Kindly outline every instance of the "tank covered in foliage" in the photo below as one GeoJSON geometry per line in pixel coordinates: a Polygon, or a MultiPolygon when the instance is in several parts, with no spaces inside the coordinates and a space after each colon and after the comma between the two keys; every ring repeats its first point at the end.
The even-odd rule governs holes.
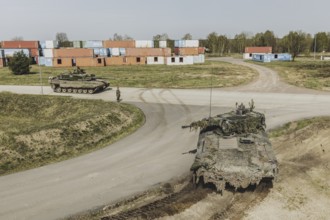
{"type": "Polygon", "coordinates": [[[202,180],[204,184],[209,183],[214,185],[218,191],[224,190],[226,186],[230,186],[236,189],[244,189],[251,185],[258,185],[261,180],[273,180],[276,176],[278,172],[278,163],[267,134],[265,131],[266,126],[264,114],[254,111],[254,102],[252,100],[248,109],[242,104],[236,104],[236,110],[194,122],[187,126],[182,126],[183,128],[200,129],[199,140],[198,140],[195,160],[191,167],[193,174],[193,180],[196,185],[202,180]]]}
{"type": "Polygon", "coordinates": [[[107,81],[100,79],[96,78],[94,74],[88,74],[82,69],[78,68],[73,71],[74,72],[64,73],[59,75],[55,77],[49,77],[49,82],[54,92],[73,93],[87,93],[91,94],[97,92],[105,90],[110,85],[107,81]]]}

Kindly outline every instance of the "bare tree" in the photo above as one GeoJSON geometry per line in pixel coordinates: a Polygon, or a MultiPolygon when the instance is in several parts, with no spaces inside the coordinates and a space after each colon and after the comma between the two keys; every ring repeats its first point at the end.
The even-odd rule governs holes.
{"type": "Polygon", "coordinates": [[[290,31],[288,35],[284,36],[282,40],[283,40],[283,44],[285,45],[287,50],[292,56],[293,62],[295,59],[295,57],[306,50],[308,48],[306,38],[307,40],[307,34],[301,31],[290,31]]]}
{"type": "Polygon", "coordinates": [[[57,34],[56,32],[56,36],[55,39],[59,42],[64,42],[69,41],[66,33],[62,32],[58,32],[57,34]]]}
{"type": "Polygon", "coordinates": [[[188,33],[184,35],[182,39],[183,40],[192,40],[192,35],[189,33],[188,33]]]}
{"type": "Polygon", "coordinates": [[[11,39],[14,41],[23,41],[23,37],[21,36],[16,36],[11,39]]]}
{"type": "Polygon", "coordinates": [[[154,36],[153,35],[153,40],[156,41],[164,41],[170,39],[167,33],[162,33],[164,34],[158,34],[154,36]]]}
{"type": "Polygon", "coordinates": [[[117,33],[116,32],[113,36],[113,39],[109,38],[111,40],[116,41],[129,40],[133,40],[133,38],[126,34],[123,36],[117,33]]]}

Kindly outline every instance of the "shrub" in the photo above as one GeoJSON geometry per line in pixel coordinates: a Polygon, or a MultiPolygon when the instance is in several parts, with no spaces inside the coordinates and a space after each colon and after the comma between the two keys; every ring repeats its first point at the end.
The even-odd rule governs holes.
{"type": "Polygon", "coordinates": [[[12,72],[13,74],[17,75],[28,74],[30,71],[30,61],[29,57],[25,55],[23,51],[21,51],[16,53],[15,53],[13,57],[10,61],[9,64],[9,68],[12,72]]]}

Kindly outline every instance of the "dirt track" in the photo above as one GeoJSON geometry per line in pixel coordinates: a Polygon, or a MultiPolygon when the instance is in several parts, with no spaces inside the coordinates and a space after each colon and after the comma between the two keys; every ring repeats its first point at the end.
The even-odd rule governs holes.
{"type": "MultiPolygon", "coordinates": [[[[56,219],[88,209],[117,201],[123,198],[143,191],[161,182],[165,182],[173,177],[180,176],[188,171],[194,156],[182,156],[182,153],[195,148],[197,141],[197,135],[193,132],[189,132],[181,129],[181,125],[209,116],[209,90],[184,90],[121,88],[122,96],[125,102],[133,103],[140,107],[146,114],[147,122],[142,128],[132,135],[102,150],[67,161],[11,175],[0,177],[0,219],[56,219]]],[[[218,114],[233,108],[236,102],[247,102],[254,98],[257,110],[261,111],[266,114],[268,129],[281,125],[286,122],[312,116],[330,115],[330,93],[316,93],[308,90],[290,91],[285,90],[276,80],[276,74],[266,78],[267,73],[260,70],[264,74],[252,84],[237,88],[221,89],[213,89],[212,114],[218,114]],[[265,85],[272,89],[265,92],[258,85],[265,85]]],[[[40,87],[0,86],[0,91],[10,91],[31,94],[40,94],[40,87]]],[[[76,97],[115,100],[115,92],[110,90],[103,93],[92,95],[75,95],[76,97]]],[[[263,211],[255,207],[251,207],[246,217],[252,218],[263,211]]],[[[212,210],[212,204],[216,204],[216,200],[212,197],[206,197],[205,207],[212,210]]],[[[275,192],[274,197],[267,197],[262,204],[267,205],[268,198],[274,198],[273,203],[278,205],[275,192]]],[[[48,87],[44,87],[44,93],[55,95],[48,87]]],[[[329,199],[321,198],[326,203],[329,199]]],[[[307,175],[314,175],[313,171],[307,175]]],[[[297,152],[292,150],[292,154],[297,152]]],[[[321,178],[326,178],[324,174],[321,178]]]]}

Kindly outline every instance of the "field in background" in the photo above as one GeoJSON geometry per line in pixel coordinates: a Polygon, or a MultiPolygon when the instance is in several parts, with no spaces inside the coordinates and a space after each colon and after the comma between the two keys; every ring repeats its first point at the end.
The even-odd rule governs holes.
{"type": "Polygon", "coordinates": [[[0,93],[0,101],[1,105],[0,112],[0,175],[35,167],[77,156],[105,146],[134,131],[144,123],[144,117],[143,112],[131,105],[114,103],[97,100],[85,100],[75,99],[68,97],[48,96],[26,95],[17,95],[9,93],[0,93]]]}
{"type": "MultiPolygon", "coordinates": [[[[148,65],[138,66],[118,66],[96,67],[85,67],[86,72],[95,74],[98,77],[104,78],[109,80],[112,87],[119,85],[121,87],[134,87],[157,88],[204,88],[210,86],[211,78],[213,87],[224,87],[235,86],[247,83],[253,80],[257,75],[256,71],[246,67],[222,62],[214,62],[206,61],[206,64],[200,64],[180,66],[174,66],[158,65],[152,66],[148,65]]],[[[66,68],[40,67],[41,75],[39,72],[39,68],[37,65],[33,65],[31,70],[32,74],[26,75],[13,75],[8,68],[0,68],[0,85],[41,85],[40,75],[42,76],[42,84],[49,87],[48,80],[47,82],[49,76],[55,76],[64,72],[72,71],[75,68],[66,68]]]]}
{"type": "Polygon", "coordinates": [[[277,71],[283,80],[290,84],[295,86],[302,87],[319,90],[330,91],[330,61],[322,61],[318,59],[314,60],[310,57],[308,58],[298,58],[293,62],[281,62],[261,63],[257,63],[259,64],[273,69],[277,71]]]}

